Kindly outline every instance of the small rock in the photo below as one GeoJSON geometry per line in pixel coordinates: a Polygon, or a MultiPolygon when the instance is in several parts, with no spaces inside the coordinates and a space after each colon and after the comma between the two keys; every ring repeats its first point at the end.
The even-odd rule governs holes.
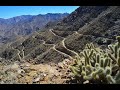
{"type": "Polygon", "coordinates": [[[48,75],[44,74],[43,74],[44,77],[48,75]]]}
{"type": "Polygon", "coordinates": [[[11,66],[11,69],[18,69],[19,67],[19,65],[15,63],[11,66]]]}
{"type": "Polygon", "coordinates": [[[19,74],[26,72],[25,71],[21,69],[18,69],[17,73],[18,71],[18,75],[19,74]]]}
{"type": "Polygon", "coordinates": [[[83,84],[88,84],[89,83],[88,79],[87,81],[83,82],[83,84]]]}
{"type": "Polygon", "coordinates": [[[59,68],[63,68],[63,64],[62,63],[58,63],[58,66],[59,68]]]}
{"type": "Polygon", "coordinates": [[[37,75],[37,71],[32,71],[27,74],[32,77],[37,75]]]}
{"type": "Polygon", "coordinates": [[[61,79],[67,78],[67,76],[61,76],[61,79]]]}
{"type": "Polygon", "coordinates": [[[61,72],[61,70],[57,71],[60,72],[61,72]]]}
{"type": "Polygon", "coordinates": [[[35,79],[34,82],[36,82],[40,81],[40,77],[39,77],[35,79]]]}
{"type": "Polygon", "coordinates": [[[26,67],[30,67],[30,64],[26,64],[26,67]]]}

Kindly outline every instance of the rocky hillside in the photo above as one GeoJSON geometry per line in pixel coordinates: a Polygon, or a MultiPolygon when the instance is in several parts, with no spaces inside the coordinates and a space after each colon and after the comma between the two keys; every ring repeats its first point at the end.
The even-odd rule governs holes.
{"type": "Polygon", "coordinates": [[[67,59],[57,64],[53,63],[47,64],[32,64],[27,62],[21,63],[17,61],[17,62],[12,63],[8,65],[3,65],[5,64],[0,63],[0,84],[64,84],[68,83],[69,80],[70,82],[70,78],[72,74],[70,72],[70,68],[69,70],[70,64],[71,66],[73,62],[71,62],[71,61],[67,59]]]}
{"type": "Polygon", "coordinates": [[[105,46],[113,42],[115,42],[115,40],[114,36],[119,35],[120,35],[120,28],[119,30],[120,22],[119,24],[120,18],[120,7],[118,6],[81,6],[73,12],[67,17],[57,23],[57,22],[51,24],[47,24],[46,28],[43,28],[45,29],[41,31],[37,31],[28,37],[23,39],[19,39],[13,43],[9,43],[9,44],[3,46],[4,48],[5,49],[1,49],[0,53],[1,61],[7,62],[10,61],[15,61],[17,60],[22,62],[23,61],[27,61],[31,63],[38,63],[36,64],[45,63],[51,63],[49,62],[57,63],[62,61],[65,59],[72,59],[76,56],[78,56],[78,54],[85,46],[85,44],[92,42],[97,45],[98,45],[102,48],[103,48],[107,47],[105,46]]]}

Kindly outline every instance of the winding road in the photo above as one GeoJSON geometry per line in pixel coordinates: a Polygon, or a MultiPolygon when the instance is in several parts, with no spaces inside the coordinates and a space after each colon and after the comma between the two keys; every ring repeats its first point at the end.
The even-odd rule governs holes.
{"type": "MultiPolygon", "coordinates": [[[[62,38],[64,40],[61,41],[64,48],[70,52],[75,54],[75,55],[79,57],[78,53],[74,51],[67,48],[65,44],[65,40],[67,39],[58,35],[53,32],[53,29],[49,29],[50,32],[55,36],[62,38]]],[[[73,57],[68,54],[65,53],[61,51],[56,49],[56,45],[54,44],[47,44],[44,40],[40,40],[44,43],[41,44],[48,45],[53,45],[50,49],[46,50],[48,51],[52,49],[59,53],[68,57],[71,59],[73,59],[73,57]]],[[[19,52],[18,53],[17,55],[18,55],[20,60],[21,60],[30,55],[30,52],[26,57],[24,54],[24,50],[25,48],[24,45],[21,51],[22,51],[22,58],[20,55],[21,52],[17,49],[15,49],[19,52]]],[[[42,55],[46,54],[47,52],[46,51],[36,57],[35,59],[42,55]]],[[[31,51],[31,52],[38,48],[37,46],[36,48],[33,48],[35,49],[31,51]]],[[[75,32],[76,34],[80,34],[76,31],[75,32]]],[[[37,31],[35,33],[39,34],[37,31]]],[[[14,49],[13,46],[12,49],[14,49]]],[[[33,38],[35,38],[34,36],[33,38]]],[[[21,42],[21,44],[22,44],[22,43],[21,42]]],[[[39,46],[39,45],[38,44],[38,46],[39,46]]]]}
{"type": "Polygon", "coordinates": [[[54,45],[53,47],[53,51],[54,50],[60,53],[61,54],[68,56],[71,60],[72,59],[74,58],[69,55],[56,49],[55,46],[57,45],[54,45]]]}
{"type": "Polygon", "coordinates": [[[52,31],[54,29],[49,29],[50,32],[55,36],[62,38],[65,38],[56,34],[52,31]]]}
{"type": "MultiPolygon", "coordinates": [[[[62,43],[64,47],[64,48],[73,53],[77,56],[79,57],[79,54],[76,52],[67,48],[65,44],[65,42],[66,38],[63,38],[62,43]]],[[[53,32],[51,31],[54,29],[50,29],[51,32],[56,36],[57,36],[59,35],[57,35],[53,32]]],[[[80,34],[76,31],[75,32],[76,34],[80,34]]],[[[81,35],[82,35],[82,34],[81,33],[81,35]]],[[[59,36],[59,37],[60,37],[61,36],[59,36]]],[[[54,48],[55,48],[55,47],[54,46],[54,48]]],[[[57,50],[57,49],[56,48],[56,50],[57,50]]],[[[60,50],[60,52],[61,52],[61,51],[60,50]]]]}
{"type": "Polygon", "coordinates": [[[79,57],[79,54],[76,52],[67,48],[65,45],[65,39],[66,39],[65,37],[62,41],[62,43],[64,47],[65,48],[69,51],[73,53],[77,56],[79,57]]]}
{"type": "MultiPolygon", "coordinates": [[[[12,47],[13,50],[17,50],[18,53],[17,54],[21,62],[22,58],[20,55],[20,51],[19,50],[12,47]]],[[[15,55],[15,57],[16,57],[16,56],[15,55]]]]}

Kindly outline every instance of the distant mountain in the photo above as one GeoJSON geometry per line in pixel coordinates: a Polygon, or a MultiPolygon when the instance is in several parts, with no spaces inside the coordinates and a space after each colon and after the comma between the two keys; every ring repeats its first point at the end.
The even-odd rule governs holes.
{"type": "Polygon", "coordinates": [[[61,20],[65,17],[69,15],[68,13],[62,13],[64,14],[59,13],[55,14],[50,13],[43,15],[40,14],[38,15],[24,15],[15,17],[8,19],[4,19],[0,18],[0,35],[2,40],[2,37],[7,39],[8,38],[12,40],[14,36],[15,37],[19,35],[23,35],[21,36],[26,35],[28,35],[35,31],[39,30],[45,26],[48,22],[52,21],[52,22],[56,21],[61,20]]]}
{"type": "Polygon", "coordinates": [[[1,17],[0,22],[0,23],[9,24],[16,24],[17,22],[24,21],[31,19],[32,19],[33,16],[31,15],[24,15],[20,16],[17,16],[12,18],[6,19],[2,19],[1,17]]]}

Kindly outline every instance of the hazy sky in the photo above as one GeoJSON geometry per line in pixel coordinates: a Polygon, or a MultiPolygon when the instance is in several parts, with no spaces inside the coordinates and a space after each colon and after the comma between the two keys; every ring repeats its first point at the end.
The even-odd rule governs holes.
{"type": "Polygon", "coordinates": [[[35,15],[39,14],[54,13],[67,13],[65,12],[69,13],[73,12],[75,9],[79,7],[80,6],[0,6],[0,18],[6,18],[4,19],[9,18],[16,16],[25,15],[35,15]]]}

